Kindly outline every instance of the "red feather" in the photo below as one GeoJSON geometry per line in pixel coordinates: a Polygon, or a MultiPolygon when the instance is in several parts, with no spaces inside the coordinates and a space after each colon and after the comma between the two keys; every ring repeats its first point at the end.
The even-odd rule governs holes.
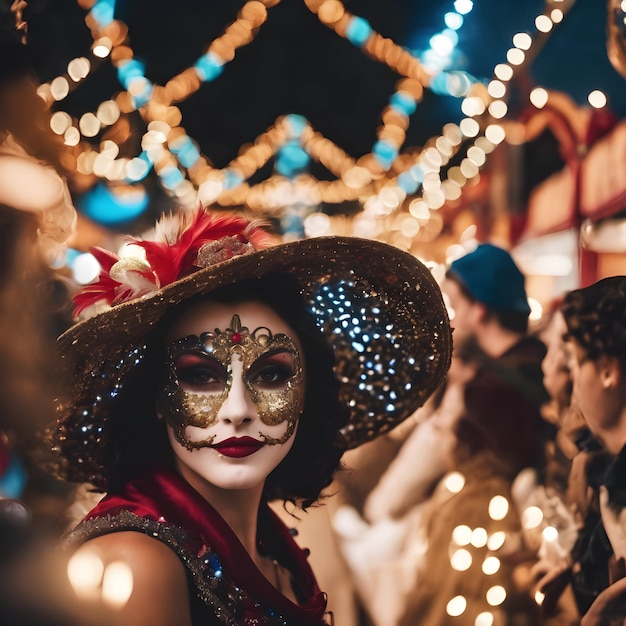
{"type": "Polygon", "coordinates": [[[137,245],[141,246],[146,252],[146,259],[159,279],[161,286],[168,284],[190,273],[194,269],[199,249],[207,242],[221,239],[228,236],[238,236],[242,242],[250,242],[256,247],[261,247],[267,240],[267,234],[258,226],[253,225],[243,217],[232,215],[212,215],[200,206],[195,213],[191,222],[184,230],[178,240],[174,243],[158,242],[144,240],[132,241],[137,245]]]}
{"type": "MultiPolygon", "coordinates": [[[[154,241],[129,238],[129,242],[144,249],[147,261],[154,275],[146,278],[158,278],[158,286],[162,287],[179,279],[194,271],[199,250],[205,243],[235,236],[243,243],[250,243],[257,250],[270,244],[270,235],[257,223],[251,222],[240,216],[230,214],[212,215],[200,205],[193,215],[188,225],[184,226],[184,218],[177,216],[168,219],[179,219],[175,241],[154,241]]],[[[76,317],[91,306],[103,301],[111,306],[135,298],[138,294],[132,285],[119,282],[110,277],[111,268],[120,260],[118,256],[111,252],[102,248],[93,248],[89,250],[101,266],[101,271],[96,282],[87,285],[73,297],[76,317]]]]}

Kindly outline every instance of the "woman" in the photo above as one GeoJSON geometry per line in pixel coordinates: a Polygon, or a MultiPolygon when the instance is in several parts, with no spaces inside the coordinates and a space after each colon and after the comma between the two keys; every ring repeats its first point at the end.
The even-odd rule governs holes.
{"type": "Polygon", "coordinates": [[[132,588],[119,612],[123,625],[258,624],[325,624],[326,595],[320,591],[306,556],[268,504],[272,500],[291,502],[305,509],[316,502],[340,465],[342,453],[389,430],[411,414],[440,385],[450,363],[450,328],[440,292],[429,270],[410,255],[388,245],[358,238],[329,237],[268,246],[263,231],[238,216],[212,215],[200,208],[189,220],[163,219],[157,227],[163,241],[135,241],[145,252],[145,259],[116,257],[103,251],[94,251],[103,269],[98,281],[76,296],[78,315],[96,312],[60,337],[60,351],[68,377],[68,393],[60,408],[58,428],[50,435],[61,458],[58,471],[69,480],[89,483],[108,494],[69,535],[68,542],[98,554],[104,566],[120,559],[132,573],[132,588]]]}

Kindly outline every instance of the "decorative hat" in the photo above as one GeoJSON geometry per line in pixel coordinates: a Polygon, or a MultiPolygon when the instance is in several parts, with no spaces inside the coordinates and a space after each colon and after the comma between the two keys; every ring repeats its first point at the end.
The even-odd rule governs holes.
{"type": "Polygon", "coordinates": [[[489,243],[484,243],[477,246],[475,250],[453,261],[447,273],[461,282],[474,299],[497,311],[517,311],[529,314],[530,308],[525,287],[525,278],[508,251],[489,243]]]}
{"type": "Polygon", "coordinates": [[[162,241],[130,240],[145,251],[145,259],[118,257],[101,249],[92,250],[102,267],[99,279],[74,297],[78,315],[96,314],[67,330],[58,340],[61,358],[69,374],[70,387],[66,401],[59,404],[59,423],[65,440],[84,452],[80,459],[71,459],[73,476],[84,474],[84,480],[89,482],[90,462],[95,450],[107,441],[106,412],[101,405],[112,406],[128,372],[142,362],[147,336],[167,311],[193,296],[208,294],[219,287],[270,273],[285,273],[295,278],[324,336],[334,347],[341,399],[350,409],[349,421],[340,433],[338,445],[348,450],[393,428],[420,407],[442,382],[450,364],[452,344],[449,320],[440,290],[430,270],[415,257],[391,245],[367,239],[336,236],[310,238],[281,244],[269,244],[267,232],[241,217],[222,213],[211,214],[201,207],[188,218],[173,216],[162,218],[155,231],[162,241]]]}

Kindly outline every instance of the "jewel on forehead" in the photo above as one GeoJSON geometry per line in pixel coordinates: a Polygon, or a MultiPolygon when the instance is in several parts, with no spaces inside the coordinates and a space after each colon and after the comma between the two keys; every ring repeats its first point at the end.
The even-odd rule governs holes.
{"type": "Polygon", "coordinates": [[[200,336],[200,340],[206,352],[214,354],[217,358],[224,357],[223,351],[240,350],[247,346],[250,347],[256,344],[260,348],[265,348],[275,339],[270,330],[261,326],[251,333],[247,327],[242,326],[240,318],[238,314],[234,314],[231,320],[230,326],[224,331],[217,329],[213,332],[205,332],[200,336]]]}
{"type": "Polygon", "coordinates": [[[231,328],[227,329],[227,331],[231,331],[231,341],[237,344],[241,343],[242,339],[241,331],[246,329],[242,329],[241,325],[241,321],[239,315],[234,314],[231,323],[231,328]]]}

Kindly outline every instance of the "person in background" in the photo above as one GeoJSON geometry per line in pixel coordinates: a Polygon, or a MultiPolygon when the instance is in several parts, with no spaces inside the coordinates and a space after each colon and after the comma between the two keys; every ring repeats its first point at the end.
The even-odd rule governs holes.
{"type": "Polygon", "coordinates": [[[573,382],[572,398],[579,408],[592,435],[602,447],[595,455],[587,454],[584,472],[579,478],[591,503],[586,526],[574,556],[571,574],[571,582],[584,626],[600,626],[606,624],[622,624],[626,618],[626,595],[622,580],[625,574],[626,540],[625,510],[626,500],[626,394],[626,276],[612,276],[600,280],[591,285],[571,291],[564,297],[561,308],[567,327],[565,338],[570,349],[569,363],[573,382]]]}
{"type": "Polygon", "coordinates": [[[320,590],[304,549],[295,542],[287,525],[269,508],[269,502],[284,502],[297,517],[323,498],[345,452],[395,427],[416,410],[442,382],[451,361],[451,330],[440,290],[430,271],[413,256],[385,243],[349,237],[325,237],[273,245],[260,227],[237,215],[199,210],[162,217],[152,238],[132,240],[140,255],[120,258],[105,250],[93,250],[103,269],[98,280],[75,294],[77,323],[59,338],[60,366],[68,386],[60,401],[57,424],[48,432],[56,471],[68,481],[90,484],[105,496],[66,537],[65,544],[73,554],[96,560],[100,571],[123,565],[128,582],[117,613],[125,626],[213,624],[320,625],[328,622],[326,590],[320,590]]]}
{"type": "Polygon", "coordinates": [[[541,417],[541,408],[550,398],[543,384],[542,362],[546,352],[545,344],[534,334],[528,332],[530,309],[525,287],[525,278],[508,251],[489,243],[484,243],[451,263],[442,286],[453,312],[452,323],[454,329],[455,349],[458,353],[470,353],[479,364],[476,374],[465,386],[464,395],[466,401],[470,396],[479,416],[497,413],[502,416],[501,427],[511,433],[520,428],[529,439],[521,448],[527,451],[534,449],[534,454],[523,460],[527,466],[536,468],[540,475],[544,470],[546,443],[553,440],[556,430],[541,417]]]}

